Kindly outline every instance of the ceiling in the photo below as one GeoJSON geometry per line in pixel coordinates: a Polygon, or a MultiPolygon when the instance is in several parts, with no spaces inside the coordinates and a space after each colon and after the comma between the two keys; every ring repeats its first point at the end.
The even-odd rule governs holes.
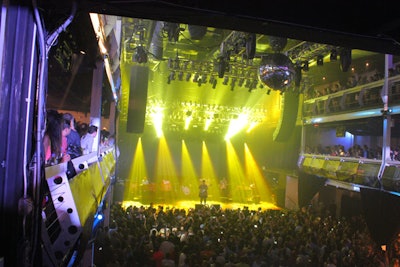
{"type": "MultiPolygon", "coordinates": [[[[72,23],[60,36],[59,41],[49,57],[49,106],[90,112],[91,73],[99,56],[96,37],[87,12],[96,12],[109,15],[117,15],[121,22],[121,34],[119,63],[127,65],[141,65],[149,67],[148,109],[158,102],[169,108],[169,125],[177,132],[189,105],[195,105],[204,118],[213,107],[219,109],[221,125],[225,125],[235,114],[251,109],[254,118],[270,125],[275,125],[279,117],[281,91],[269,89],[258,80],[258,68],[264,55],[277,52],[287,55],[294,64],[301,67],[301,81],[289,89],[301,91],[303,87],[311,87],[335,81],[344,81],[352,73],[341,71],[341,59],[331,62],[329,58],[332,50],[351,49],[352,65],[363,64],[367,58],[373,59],[375,66],[382,66],[384,58],[380,53],[400,54],[400,21],[393,8],[384,2],[370,3],[336,1],[324,8],[305,3],[288,3],[282,1],[266,8],[260,8],[259,2],[234,3],[230,1],[181,1],[79,1],[78,10],[72,23]],[[319,55],[324,56],[324,66],[317,66],[316,60],[319,55]],[[387,14],[378,20],[370,18],[380,13],[387,14]],[[225,60],[227,67],[221,71],[221,58],[225,60]],[[309,62],[309,70],[304,69],[304,61],[309,62]],[[80,53],[81,49],[87,53],[83,57],[80,53]],[[363,13],[358,7],[363,4],[363,13]]],[[[72,6],[70,1],[63,2],[43,1],[42,5],[48,29],[54,29],[68,16],[72,6]]],[[[102,88],[105,94],[103,106],[105,111],[112,98],[107,81],[102,88]]]]}

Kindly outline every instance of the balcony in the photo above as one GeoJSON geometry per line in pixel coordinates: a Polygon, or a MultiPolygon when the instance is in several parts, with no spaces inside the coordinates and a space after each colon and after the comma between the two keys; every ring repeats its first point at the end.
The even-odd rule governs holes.
{"type": "Polygon", "coordinates": [[[45,168],[46,177],[45,192],[42,207],[42,218],[43,224],[42,239],[48,252],[43,261],[53,267],[52,263],[57,262],[57,266],[65,266],[65,261],[69,259],[73,254],[79,239],[83,237],[90,238],[95,221],[95,215],[104,211],[105,207],[104,200],[110,193],[110,185],[113,184],[115,171],[116,155],[114,148],[110,148],[100,153],[96,152],[73,159],[69,168],[67,162],[45,168]],[[76,175],[70,176],[71,172],[76,175]]]}

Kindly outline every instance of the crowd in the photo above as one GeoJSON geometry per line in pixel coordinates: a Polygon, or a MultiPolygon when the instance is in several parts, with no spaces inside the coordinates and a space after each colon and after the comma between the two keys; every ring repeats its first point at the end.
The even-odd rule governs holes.
{"type": "MultiPolygon", "coordinates": [[[[319,145],[312,147],[307,145],[304,152],[307,154],[312,154],[333,156],[344,157],[364,158],[371,159],[382,159],[382,147],[378,146],[373,148],[365,144],[362,146],[358,144],[355,144],[348,149],[346,149],[343,145],[339,144],[322,146],[320,143],[319,145]]],[[[400,146],[390,146],[390,160],[395,161],[400,161],[400,146]]]]}
{"type": "MultiPolygon", "coordinates": [[[[94,141],[98,133],[98,127],[94,125],[90,125],[86,123],[80,123],[76,122],[74,116],[70,113],[60,113],[55,110],[48,110],[46,118],[46,127],[43,142],[43,148],[46,166],[53,165],[64,162],[70,162],[70,160],[83,155],[91,153],[94,148],[94,141]]],[[[100,148],[109,146],[113,137],[106,129],[100,130],[100,148]]]]}
{"type": "MultiPolygon", "coordinates": [[[[354,145],[347,149],[341,144],[329,145],[324,146],[320,144],[314,147],[308,146],[305,147],[305,153],[310,154],[314,154],[334,156],[345,157],[363,158],[374,159],[382,159],[382,148],[378,146],[373,148],[365,144],[362,146],[358,144],[354,144],[354,145]]],[[[391,156],[393,160],[398,160],[397,156],[399,149],[397,148],[391,148],[391,156]]]]}
{"type": "Polygon", "coordinates": [[[94,247],[94,262],[97,267],[125,266],[156,267],[174,266],[179,267],[220,267],[224,266],[257,267],[265,266],[274,267],[336,267],[363,266],[368,267],[399,266],[400,252],[400,234],[386,250],[372,240],[365,221],[361,215],[355,215],[351,218],[337,217],[330,213],[329,209],[309,207],[298,210],[251,210],[246,207],[234,209],[218,209],[204,205],[192,209],[158,206],[130,206],[125,208],[120,204],[116,203],[111,206],[110,224],[106,226],[100,226],[97,231],[94,247]]]}

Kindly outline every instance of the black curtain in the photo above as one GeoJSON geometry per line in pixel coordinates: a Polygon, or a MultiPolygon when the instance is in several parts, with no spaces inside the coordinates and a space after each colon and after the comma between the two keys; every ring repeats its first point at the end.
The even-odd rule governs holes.
{"type": "Polygon", "coordinates": [[[393,237],[400,229],[400,197],[389,192],[376,189],[364,188],[360,188],[363,211],[365,215],[366,222],[372,237],[378,244],[383,245],[390,243],[393,237]]]}
{"type": "Polygon", "coordinates": [[[298,199],[299,207],[303,207],[308,205],[316,193],[320,191],[321,188],[325,185],[326,179],[326,178],[308,174],[303,172],[299,172],[298,183],[298,199]]]}

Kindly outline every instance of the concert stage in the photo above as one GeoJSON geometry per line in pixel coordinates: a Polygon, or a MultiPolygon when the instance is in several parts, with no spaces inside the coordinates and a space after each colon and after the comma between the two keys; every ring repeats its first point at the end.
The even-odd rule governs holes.
{"type": "MultiPolygon", "coordinates": [[[[210,208],[223,209],[223,210],[228,209],[234,210],[239,208],[242,209],[246,207],[250,210],[258,210],[259,208],[262,210],[271,210],[269,209],[278,210],[282,209],[270,202],[265,202],[261,201],[257,203],[247,203],[229,202],[207,201],[206,205],[210,208]]],[[[199,201],[193,201],[187,200],[189,201],[177,201],[173,203],[155,202],[151,203],[155,207],[162,206],[165,208],[169,208],[182,209],[188,210],[192,208],[193,209],[197,207],[202,206],[199,201]]],[[[125,208],[131,206],[135,206],[139,207],[142,206],[149,207],[150,203],[144,203],[137,201],[123,201],[121,205],[125,208]]]]}

